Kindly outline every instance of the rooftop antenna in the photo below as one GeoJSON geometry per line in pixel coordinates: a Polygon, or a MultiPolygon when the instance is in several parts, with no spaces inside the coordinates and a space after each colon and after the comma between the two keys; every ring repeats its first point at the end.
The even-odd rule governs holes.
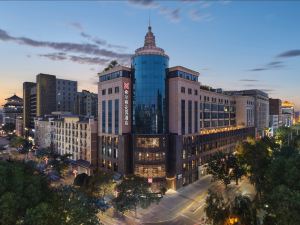
{"type": "Polygon", "coordinates": [[[148,25],[148,27],[151,31],[151,11],[149,11],[148,25]]]}

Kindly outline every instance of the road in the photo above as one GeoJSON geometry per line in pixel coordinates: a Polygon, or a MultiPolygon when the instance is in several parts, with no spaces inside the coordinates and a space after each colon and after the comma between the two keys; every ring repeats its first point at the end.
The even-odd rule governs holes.
{"type": "Polygon", "coordinates": [[[198,181],[176,191],[168,191],[159,204],[154,204],[146,209],[138,209],[137,218],[136,218],[134,213],[126,213],[126,221],[122,220],[117,220],[114,216],[106,214],[99,216],[102,223],[110,225],[113,224],[119,225],[128,224],[159,225],[166,225],[170,224],[179,225],[196,225],[205,224],[203,221],[205,217],[204,207],[208,189],[212,188],[222,193],[229,198],[233,198],[237,191],[238,192],[251,195],[254,191],[253,186],[249,184],[248,180],[243,179],[237,187],[235,184],[230,184],[225,191],[224,185],[219,182],[211,183],[211,176],[206,176],[198,181]]]}

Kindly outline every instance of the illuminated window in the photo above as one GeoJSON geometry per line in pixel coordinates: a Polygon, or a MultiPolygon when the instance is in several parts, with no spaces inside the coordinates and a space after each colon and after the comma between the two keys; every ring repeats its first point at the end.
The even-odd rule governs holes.
{"type": "Polygon", "coordinates": [[[159,138],[137,138],[137,141],[136,146],[139,148],[158,148],[159,146],[159,138]]]}

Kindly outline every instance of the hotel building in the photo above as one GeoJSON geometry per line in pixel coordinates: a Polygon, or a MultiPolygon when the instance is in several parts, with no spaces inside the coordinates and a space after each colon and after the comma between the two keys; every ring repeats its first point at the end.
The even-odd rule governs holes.
{"type": "Polygon", "coordinates": [[[98,145],[98,157],[100,169],[113,171],[122,174],[133,174],[147,178],[152,183],[154,188],[164,186],[168,188],[176,189],[196,181],[201,177],[203,166],[212,154],[218,151],[230,152],[234,150],[236,143],[243,140],[247,137],[255,135],[255,97],[225,93],[220,89],[213,89],[203,85],[198,81],[199,73],[190,69],[181,66],[169,67],[169,57],[162,48],[156,46],[154,33],[153,35],[150,25],[145,37],[144,46],[136,50],[131,60],[131,67],[117,66],[107,71],[99,73],[98,94],[98,145]]]}

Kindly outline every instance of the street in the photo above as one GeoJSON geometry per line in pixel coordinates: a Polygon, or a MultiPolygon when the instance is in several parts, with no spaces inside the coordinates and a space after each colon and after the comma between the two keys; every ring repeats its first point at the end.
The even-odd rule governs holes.
{"type": "Polygon", "coordinates": [[[253,186],[249,184],[248,180],[244,179],[237,186],[233,183],[229,185],[226,191],[225,190],[224,185],[219,182],[211,183],[211,176],[205,176],[198,181],[176,191],[168,191],[159,204],[154,204],[146,209],[139,208],[137,212],[137,219],[134,212],[126,213],[125,216],[125,220],[117,220],[111,213],[102,213],[98,215],[102,223],[110,225],[113,224],[125,224],[164,225],[170,224],[181,225],[193,225],[197,224],[200,225],[205,216],[204,210],[207,191],[209,188],[213,188],[219,192],[226,193],[228,198],[233,198],[236,192],[239,192],[243,194],[247,194],[251,196],[254,192],[253,186]]]}

